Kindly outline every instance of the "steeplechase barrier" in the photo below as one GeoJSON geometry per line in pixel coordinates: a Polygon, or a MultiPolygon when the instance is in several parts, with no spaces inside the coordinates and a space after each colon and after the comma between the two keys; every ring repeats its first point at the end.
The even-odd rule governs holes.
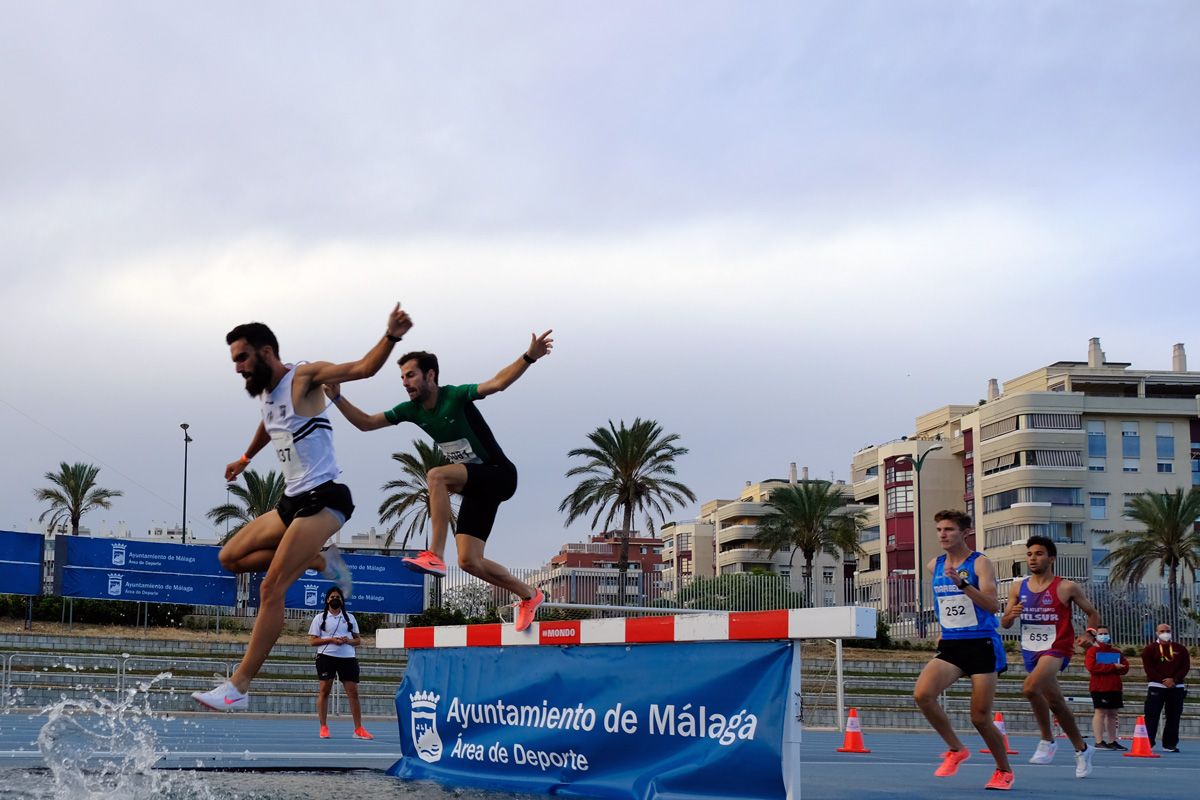
{"type": "Polygon", "coordinates": [[[402,757],[388,771],[401,779],[432,780],[444,785],[524,793],[638,800],[671,800],[738,797],[750,800],[800,797],[800,746],[802,730],[800,639],[875,638],[876,610],[863,607],[828,608],[539,622],[519,634],[510,623],[378,630],[376,647],[409,649],[407,672],[396,696],[402,757]]]}

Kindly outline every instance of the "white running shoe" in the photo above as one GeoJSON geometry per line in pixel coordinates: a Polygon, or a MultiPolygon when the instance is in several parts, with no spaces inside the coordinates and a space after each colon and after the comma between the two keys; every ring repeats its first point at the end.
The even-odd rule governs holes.
{"type": "Polygon", "coordinates": [[[1057,750],[1057,743],[1050,741],[1040,740],[1035,753],[1030,759],[1028,763],[1042,765],[1049,764],[1052,762],[1057,750]]]}
{"type": "Polygon", "coordinates": [[[1092,761],[1095,750],[1094,746],[1086,746],[1085,744],[1086,749],[1075,753],[1076,768],[1075,775],[1078,778],[1086,778],[1091,774],[1093,766],[1092,761]]]}
{"type": "Polygon", "coordinates": [[[344,600],[348,600],[351,596],[353,580],[351,572],[349,568],[336,545],[330,545],[324,552],[326,566],[321,575],[335,584],[340,591],[344,600]]]}
{"type": "Polygon", "coordinates": [[[193,692],[191,696],[199,703],[214,710],[223,711],[244,710],[248,709],[250,695],[241,693],[227,680],[215,688],[207,692],[193,692]]]}

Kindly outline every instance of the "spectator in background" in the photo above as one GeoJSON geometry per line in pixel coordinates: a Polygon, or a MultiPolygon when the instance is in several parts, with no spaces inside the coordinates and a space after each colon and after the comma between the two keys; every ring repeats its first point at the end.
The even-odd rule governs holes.
{"type": "Polygon", "coordinates": [[[1190,669],[1190,657],[1186,648],[1172,641],[1172,627],[1165,622],[1156,626],[1156,640],[1147,645],[1141,655],[1143,665],[1148,681],[1148,687],[1144,710],[1148,738],[1152,747],[1156,741],[1160,716],[1165,708],[1165,718],[1162,737],[1163,750],[1178,754],[1179,726],[1186,695],[1185,678],[1190,669]]]}
{"type": "Polygon", "coordinates": [[[369,740],[375,738],[362,726],[361,709],[358,695],[359,669],[355,647],[361,644],[357,620],[344,607],[344,597],[338,586],[331,586],[326,593],[324,610],[315,616],[310,625],[309,633],[311,646],[317,647],[316,668],[320,683],[317,705],[320,728],[319,738],[330,738],[327,717],[328,700],[335,678],[341,681],[349,704],[354,724],[353,738],[369,740]]]}
{"type": "Polygon", "coordinates": [[[1118,736],[1119,709],[1123,707],[1123,687],[1122,676],[1128,672],[1129,664],[1120,651],[1111,644],[1111,635],[1107,626],[1098,626],[1095,646],[1088,649],[1084,664],[1090,676],[1089,687],[1094,706],[1093,725],[1094,742],[1097,749],[1122,750],[1128,749],[1119,743],[1118,736]]]}

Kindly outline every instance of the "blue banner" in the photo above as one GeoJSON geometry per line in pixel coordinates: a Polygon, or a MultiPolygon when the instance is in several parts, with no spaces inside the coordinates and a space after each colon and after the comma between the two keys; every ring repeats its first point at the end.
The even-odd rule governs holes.
{"type": "Polygon", "coordinates": [[[77,597],[131,601],[230,606],[234,605],[236,596],[236,577],[222,568],[217,556],[220,547],[70,536],[59,536],[56,541],[55,580],[58,593],[65,597],[77,597]]]}
{"type": "Polygon", "coordinates": [[[396,777],[503,791],[645,800],[712,798],[783,798],[784,790],[781,763],[793,648],[790,642],[712,642],[682,644],[435,648],[410,650],[406,674],[396,697],[402,757],[388,772],[396,777]]]}
{"type": "MultiPolygon", "coordinates": [[[[424,611],[424,576],[404,568],[400,557],[395,557],[347,553],[343,556],[352,574],[353,588],[347,606],[352,613],[380,613],[415,614],[424,611]]],[[[322,610],[325,593],[332,584],[314,570],[307,570],[288,590],[285,596],[285,608],[322,610]]],[[[262,574],[257,572],[251,579],[251,603],[257,605],[262,574]]]]}
{"type": "Polygon", "coordinates": [[[0,531],[0,570],[5,575],[2,590],[4,594],[33,595],[42,595],[42,582],[43,558],[45,538],[40,534],[19,532],[0,531]]]}

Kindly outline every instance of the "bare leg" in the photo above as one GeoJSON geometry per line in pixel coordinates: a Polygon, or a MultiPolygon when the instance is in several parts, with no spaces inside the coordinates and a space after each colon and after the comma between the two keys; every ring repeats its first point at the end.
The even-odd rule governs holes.
{"type": "Polygon", "coordinates": [[[948,717],[938,701],[943,691],[963,675],[962,670],[948,662],[935,658],[927,663],[920,674],[914,690],[914,700],[932,727],[943,739],[951,750],[958,751],[963,749],[964,745],[958,737],[948,717]]]}
{"type": "MultiPolygon", "coordinates": [[[[285,533],[285,527],[277,512],[273,510],[248,523],[240,530],[222,547],[219,556],[222,565],[226,570],[235,574],[250,572],[259,572],[267,570],[285,533]]],[[[325,566],[324,558],[318,553],[309,564],[309,568],[323,570],[325,566]]]]}
{"type": "Polygon", "coordinates": [[[1113,743],[1118,742],[1119,712],[1117,709],[1109,709],[1105,711],[1106,717],[1106,722],[1105,727],[1107,731],[1106,741],[1113,743]]]}
{"type": "Polygon", "coordinates": [[[1034,669],[1024,682],[1023,693],[1029,701],[1043,739],[1047,741],[1054,741],[1054,735],[1051,727],[1050,716],[1052,711],[1076,751],[1083,751],[1086,747],[1074,717],[1061,691],[1057,677],[1063,663],[1063,658],[1055,656],[1043,656],[1037,660],[1034,669]]]}
{"type": "Polygon", "coordinates": [[[361,709],[358,691],[358,682],[342,682],[351,712],[354,724],[356,729],[362,727],[361,709]]]}
{"type": "Polygon", "coordinates": [[[972,694],[971,715],[972,723],[984,740],[994,759],[999,770],[1007,772],[1012,771],[1008,758],[1004,738],[994,723],[992,709],[998,677],[997,673],[981,673],[972,676],[972,694]]]}
{"type": "Polygon", "coordinates": [[[287,590],[311,564],[314,553],[319,553],[321,545],[340,528],[342,524],[331,511],[324,509],[316,515],[296,518],[284,534],[261,585],[259,610],[246,652],[241,662],[231,677],[231,683],[241,692],[246,692],[278,638],[284,624],[284,596],[287,590]]]}
{"type": "Polygon", "coordinates": [[[483,557],[485,542],[479,538],[460,532],[456,537],[459,566],[465,571],[493,585],[506,589],[522,599],[531,599],[536,591],[532,586],[516,578],[504,566],[483,557]]]}
{"type": "Polygon", "coordinates": [[[468,475],[466,468],[462,463],[433,468],[428,472],[426,478],[430,499],[430,514],[432,534],[429,550],[440,558],[444,558],[450,523],[451,504],[450,493],[458,493],[465,487],[468,475]]]}
{"type": "Polygon", "coordinates": [[[319,723],[322,727],[327,726],[327,713],[328,701],[332,687],[332,679],[328,680],[321,680],[319,683],[319,689],[317,701],[317,708],[319,723]]]}
{"type": "Polygon", "coordinates": [[[1094,742],[1096,743],[1109,741],[1106,736],[1105,728],[1107,721],[1104,709],[1095,709],[1093,716],[1092,722],[1094,742]]]}

